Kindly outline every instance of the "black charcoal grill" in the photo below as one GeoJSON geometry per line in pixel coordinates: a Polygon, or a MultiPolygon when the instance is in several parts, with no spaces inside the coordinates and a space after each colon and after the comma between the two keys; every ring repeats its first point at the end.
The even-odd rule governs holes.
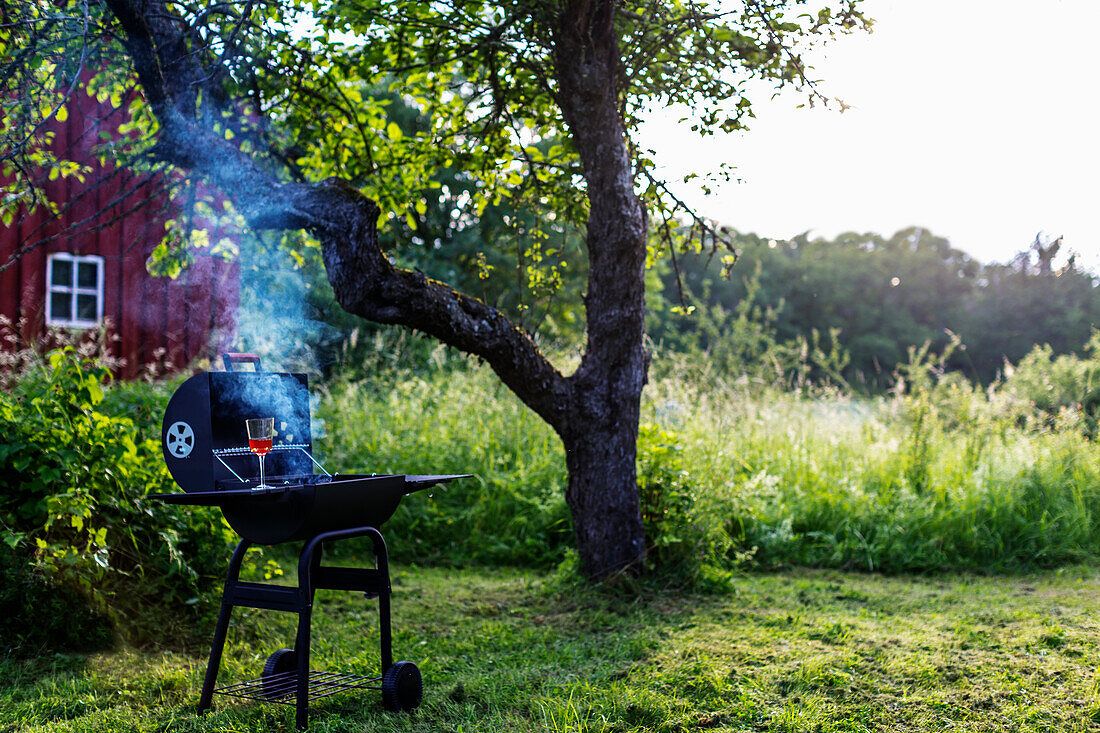
{"type": "Polygon", "coordinates": [[[162,427],[163,450],[168,470],[185,493],[158,495],[159,499],[174,504],[220,506],[228,523],[242,538],[232,556],[198,710],[209,710],[214,694],[295,705],[297,727],[306,727],[310,702],[349,689],[380,688],[386,709],[408,711],[419,706],[423,690],[419,670],[411,661],[392,662],[388,559],[385,542],[378,527],[393,515],[404,495],[464,476],[452,475],[330,475],[313,456],[307,375],[261,371],[259,357],[252,354],[228,354],[223,357],[227,371],[200,373],[183,382],[169,401],[162,427]],[[310,614],[316,589],[355,590],[380,601],[381,674],[376,676],[310,670],[310,614]],[[274,651],[258,678],[217,688],[216,683],[231,613],[234,605],[298,613],[299,623],[294,648],[274,651]],[[295,540],[304,541],[299,560],[297,588],[238,580],[245,551],[254,544],[270,545],[295,540]],[[375,557],[375,568],[322,567],[323,543],[364,536],[371,540],[375,557]],[[260,485],[258,458],[249,451],[245,420],[257,417],[275,417],[276,437],[266,458],[265,481],[260,485]],[[253,372],[237,368],[250,362],[253,372]]]}

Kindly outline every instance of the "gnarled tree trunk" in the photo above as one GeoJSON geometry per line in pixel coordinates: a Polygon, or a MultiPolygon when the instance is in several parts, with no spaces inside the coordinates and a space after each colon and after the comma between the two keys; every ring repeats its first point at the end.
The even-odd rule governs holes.
{"type": "Polygon", "coordinates": [[[608,0],[573,0],[566,3],[555,40],[555,70],[560,85],[558,100],[582,161],[590,205],[587,235],[590,270],[586,305],[587,347],[579,369],[569,380],[572,391],[567,423],[557,427],[566,448],[569,479],[567,499],[574,521],[578,550],[583,567],[590,576],[600,577],[629,568],[638,568],[645,551],[635,466],[641,392],[645,383],[648,360],[643,345],[645,309],[644,275],[647,229],[646,211],[634,192],[634,179],[620,107],[620,56],[613,24],[615,3],[608,0]]]}
{"type": "Polygon", "coordinates": [[[564,438],[569,481],[566,498],[573,520],[579,558],[586,573],[591,577],[605,577],[624,571],[637,571],[645,552],[636,479],[635,459],[637,435],[637,402],[618,405],[605,416],[610,419],[583,425],[577,434],[564,438]],[[633,424],[630,419],[631,413],[636,417],[633,424]]]}

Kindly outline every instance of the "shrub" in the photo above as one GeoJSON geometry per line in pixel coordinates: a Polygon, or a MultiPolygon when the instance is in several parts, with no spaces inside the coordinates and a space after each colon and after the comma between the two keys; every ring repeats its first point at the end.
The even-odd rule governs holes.
{"type": "Polygon", "coordinates": [[[1022,426],[1036,421],[1039,426],[1052,429],[1075,428],[1095,439],[1100,418],[1100,330],[1085,345],[1083,356],[1067,355],[1055,356],[1050,345],[1037,346],[1014,367],[1007,369],[1008,375],[1001,389],[1005,406],[1022,426]]]}
{"type": "Polygon", "coordinates": [[[685,468],[682,449],[676,434],[651,424],[642,424],[639,430],[638,453],[638,477],[642,518],[647,541],[647,563],[651,572],[675,585],[699,589],[714,584],[725,585],[729,577],[726,571],[726,553],[732,542],[715,518],[698,512],[691,476],[685,468]]]}
{"type": "Polygon", "coordinates": [[[74,590],[53,584],[43,573],[36,570],[26,552],[19,552],[5,544],[0,546],[0,576],[4,579],[0,586],[0,649],[5,655],[32,656],[52,652],[92,652],[108,648],[113,640],[113,629],[109,618],[88,608],[86,601],[74,590]]]}
{"type": "Polygon", "coordinates": [[[152,493],[176,490],[161,460],[159,442],[141,438],[132,419],[100,411],[110,373],[69,346],[49,353],[47,361],[24,373],[10,393],[0,394],[0,431],[6,439],[0,446],[0,517],[4,524],[6,545],[13,551],[8,561],[24,565],[23,577],[32,579],[35,591],[21,600],[26,612],[43,586],[57,588],[58,598],[81,597],[83,608],[72,608],[73,614],[92,612],[127,621],[120,628],[130,639],[163,638],[167,630],[160,615],[149,611],[203,609],[203,591],[218,585],[206,581],[222,573],[231,533],[214,511],[173,508],[149,497],[152,493]]]}

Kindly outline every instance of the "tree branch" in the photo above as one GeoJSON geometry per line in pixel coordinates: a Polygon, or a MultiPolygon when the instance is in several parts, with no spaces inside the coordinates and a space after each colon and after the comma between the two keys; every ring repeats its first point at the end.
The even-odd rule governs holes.
{"type": "Polygon", "coordinates": [[[187,98],[182,105],[174,98],[177,90],[189,95],[177,80],[170,85],[161,69],[176,68],[183,78],[203,78],[194,56],[188,54],[181,30],[160,0],[106,0],[127,33],[126,42],[148,101],[162,127],[153,154],[167,162],[200,175],[229,196],[249,224],[256,229],[306,229],[321,240],[327,273],[339,303],[348,312],[377,322],[407,326],[426,333],[451,346],[485,359],[510,389],[552,426],[562,428],[570,384],[542,355],[528,334],[491,306],[424,275],[394,267],[378,245],[377,228],[378,206],[347,182],[333,178],[314,185],[283,183],[222,137],[180,114],[190,103],[187,98]]]}

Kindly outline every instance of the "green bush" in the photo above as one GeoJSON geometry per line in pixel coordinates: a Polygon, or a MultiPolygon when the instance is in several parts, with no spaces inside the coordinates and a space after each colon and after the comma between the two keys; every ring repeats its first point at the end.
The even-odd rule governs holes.
{"type": "Polygon", "coordinates": [[[7,656],[34,656],[54,652],[92,652],[110,647],[114,636],[111,621],[103,613],[93,611],[82,596],[74,590],[51,583],[50,579],[34,568],[32,560],[26,552],[18,552],[6,544],[0,546],[0,616],[0,650],[7,656]]]}
{"type": "Polygon", "coordinates": [[[1055,357],[1050,345],[1037,346],[1014,367],[1010,367],[1001,390],[1003,407],[1023,426],[1033,426],[1054,429],[1075,428],[1094,439],[1098,437],[1098,421],[1100,417],[1100,331],[1097,331],[1084,347],[1082,356],[1070,354],[1055,357]]]}
{"type": "Polygon", "coordinates": [[[685,467],[681,448],[676,434],[651,424],[642,424],[639,431],[638,452],[638,474],[640,506],[647,543],[647,563],[651,573],[680,587],[699,588],[717,583],[723,585],[728,578],[727,551],[732,543],[716,517],[698,512],[691,476],[685,467]]]}
{"type": "Polygon", "coordinates": [[[218,586],[211,579],[222,574],[232,534],[216,512],[175,508],[151,498],[150,494],[177,490],[164,467],[158,440],[142,439],[132,419],[100,411],[110,373],[69,346],[49,353],[47,362],[25,372],[9,393],[0,394],[0,431],[6,440],[0,445],[0,515],[11,562],[22,563],[34,590],[20,602],[9,598],[9,605],[23,605],[33,624],[35,598],[45,586],[57,589],[58,597],[81,598],[82,608],[71,608],[74,619],[89,612],[126,620],[119,628],[131,639],[163,638],[170,632],[159,612],[168,609],[192,613],[208,608],[203,593],[218,586]]]}

